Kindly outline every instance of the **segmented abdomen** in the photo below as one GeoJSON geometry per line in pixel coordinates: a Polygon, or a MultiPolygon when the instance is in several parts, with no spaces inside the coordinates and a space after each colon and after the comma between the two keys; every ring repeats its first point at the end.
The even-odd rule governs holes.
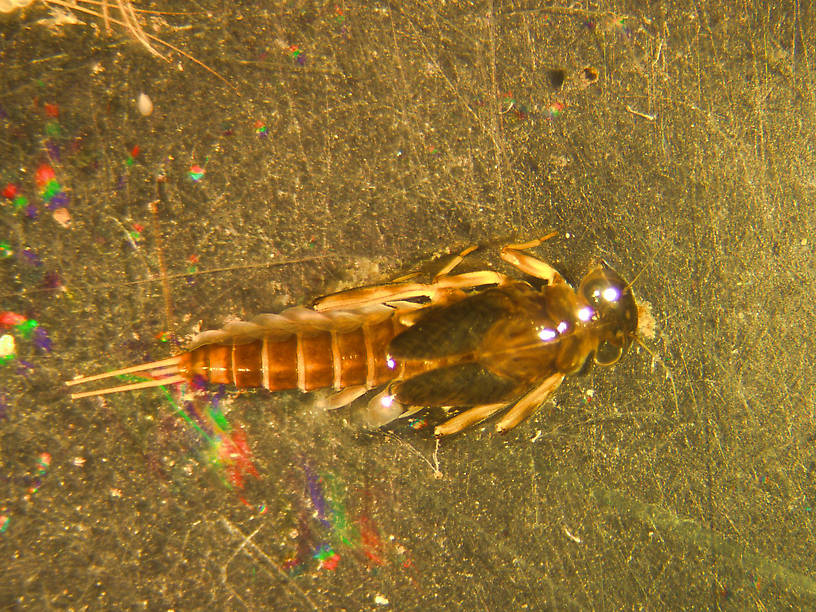
{"type": "Polygon", "coordinates": [[[239,388],[263,387],[271,391],[298,389],[304,392],[327,387],[338,389],[362,385],[372,389],[393,379],[394,371],[387,365],[387,350],[391,339],[405,328],[395,317],[393,309],[378,306],[362,310],[320,313],[304,308],[293,308],[276,315],[263,315],[250,322],[235,322],[220,330],[204,332],[194,340],[192,350],[180,356],[179,374],[190,380],[199,375],[212,383],[232,384],[239,388]]]}

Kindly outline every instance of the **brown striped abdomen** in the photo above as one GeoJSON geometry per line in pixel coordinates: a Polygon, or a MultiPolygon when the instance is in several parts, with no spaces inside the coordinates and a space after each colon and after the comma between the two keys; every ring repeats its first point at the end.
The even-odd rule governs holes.
{"type": "Polygon", "coordinates": [[[338,389],[362,385],[372,389],[394,378],[394,371],[387,366],[387,350],[391,339],[405,328],[394,316],[349,330],[306,331],[285,335],[271,333],[249,342],[204,344],[180,356],[179,374],[191,380],[198,375],[214,384],[232,384],[239,388],[264,387],[271,391],[298,389],[304,392],[327,387],[338,389]]]}

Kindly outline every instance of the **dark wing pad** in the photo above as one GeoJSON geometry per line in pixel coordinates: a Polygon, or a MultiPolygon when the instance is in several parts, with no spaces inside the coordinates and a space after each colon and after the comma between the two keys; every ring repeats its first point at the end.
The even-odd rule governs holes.
{"type": "Polygon", "coordinates": [[[398,359],[432,359],[472,352],[477,348],[487,332],[494,323],[507,313],[512,304],[508,297],[499,291],[487,290],[450,305],[438,308],[431,307],[426,315],[421,318],[412,326],[394,338],[389,346],[389,354],[398,359]]]}
{"type": "Polygon", "coordinates": [[[395,391],[397,399],[401,404],[416,406],[470,406],[508,401],[518,394],[519,382],[495,375],[476,363],[467,363],[440,368],[423,373],[397,384],[395,391]]]}

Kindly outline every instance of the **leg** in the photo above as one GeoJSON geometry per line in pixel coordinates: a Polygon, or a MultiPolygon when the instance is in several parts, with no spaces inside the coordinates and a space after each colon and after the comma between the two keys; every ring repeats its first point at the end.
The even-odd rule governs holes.
{"type": "MultiPolygon", "coordinates": [[[[456,256],[435,275],[431,283],[423,283],[403,281],[347,290],[319,298],[313,303],[313,308],[318,311],[359,308],[370,305],[383,304],[390,305],[395,302],[423,297],[429,299],[433,303],[438,303],[453,290],[462,290],[484,285],[501,285],[507,281],[507,277],[501,273],[490,271],[479,271],[450,276],[448,275],[466,256],[478,248],[472,245],[456,256]]],[[[523,252],[526,249],[532,248],[555,236],[554,231],[541,238],[524,243],[506,245],[501,252],[502,259],[525,273],[546,281],[550,284],[566,282],[562,276],[547,263],[523,252]]]]}
{"type": "Polygon", "coordinates": [[[449,276],[450,272],[463,261],[464,257],[476,250],[477,246],[470,246],[457,255],[434,276],[431,283],[412,282],[404,280],[416,275],[403,276],[395,282],[347,290],[321,297],[314,301],[313,308],[318,311],[342,309],[351,309],[378,304],[392,305],[397,302],[422,297],[429,299],[433,303],[438,302],[452,291],[467,289],[483,285],[500,284],[506,281],[506,276],[498,272],[480,271],[449,276]]]}
{"type": "Polygon", "coordinates": [[[544,382],[521,398],[499,421],[496,425],[496,431],[501,434],[506,432],[513,428],[533,413],[535,409],[548,399],[548,398],[558,387],[564,378],[564,374],[556,373],[547,378],[544,382]]]}
{"type": "Polygon", "coordinates": [[[348,405],[368,391],[366,385],[360,385],[346,388],[321,399],[316,402],[317,407],[324,409],[331,410],[337,409],[348,405]]]}
{"type": "Polygon", "coordinates": [[[479,248],[474,245],[464,250],[456,256],[449,262],[434,276],[433,281],[436,282],[441,278],[447,276],[455,267],[461,263],[466,256],[479,248]]]}
{"type": "Polygon", "coordinates": [[[473,407],[464,411],[436,427],[433,434],[437,437],[440,437],[457,433],[468,427],[489,417],[502,408],[506,406],[504,402],[473,407]]]}
{"type": "Polygon", "coordinates": [[[532,248],[555,236],[555,232],[551,232],[543,237],[526,243],[508,245],[502,248],[501,255],[502,259],[525,273],[540,279],[547,281],[548,284],[555,284],[565,282],[562,276],[553,268],[548,264],[541,260],[523,252],[526,249],[532,248]]]}
{"type": "Polygon", "coordinates": [[[321,312],[340,309],[351,309],[380,304],[388,305],[394,302],[422,297],[427,298],[433,303],[439,301],[452,290],[458,290],[471,288],[483,285],[498,285],[504,283],[507,277],[501,273],[489,271],[479,271],[459,275],[442,277],[438,281],[426,284],[410,282],[387,284],[348,290],[318,298],[313,304],[314,310],[321,312]]]}
{"type": "MultiPolygon", "coordinates": [[[[434,281],[449,274],[457,265],[462,262],[467,255],[478,249],[478,246],[472,245],[464,250],[460,253],[452,258],[447,264],[434,275],[433,279],[434,281]]],[[[421,272],[413,272],[397,278],[392,281],[394,283],[405,281],[415,278],[421,274],[421,272]]]]}
{"type": "Polygon", "coordinates": [[[476,250],[477,246],[471,246],[460,253],[449,262],[434,276],[431,284],[410,281],[420,274],[416,272],[402,276],[389,283],[347,290],[321,297],[314,301],[313,308],[318,311],[323,311],[341,309],[352,309],[377,304],[390,304],[419,297],[426,297],[432,300],[443,286],[438,284],[440,280],[444,278],[470,253],[476,250]]]}

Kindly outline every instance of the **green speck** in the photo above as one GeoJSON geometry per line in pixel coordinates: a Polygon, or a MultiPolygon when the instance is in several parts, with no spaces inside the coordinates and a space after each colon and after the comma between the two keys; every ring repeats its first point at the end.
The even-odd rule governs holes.
{"type": "Polygon", "coordinates": [[[42,194],[42,198],[47,201],[50,201],[55,195],[61,191],[61,185],[55,180],[50,180],[47,184],[42,194]]]}
{"type": "Polygon", "coordinates": [[[209,411],[211,417],[221,430],[227,432],[231,430],[229,423],[223,413],[219,410],[214,408],[210,408],[209,411]]]}
{"type": "Polygon", "coordinates": [[[16,326],[15,326],[23,337],[27,339],[30,338],[32,332],[38,325],[37,321],[30,319],[16,326]]]}

